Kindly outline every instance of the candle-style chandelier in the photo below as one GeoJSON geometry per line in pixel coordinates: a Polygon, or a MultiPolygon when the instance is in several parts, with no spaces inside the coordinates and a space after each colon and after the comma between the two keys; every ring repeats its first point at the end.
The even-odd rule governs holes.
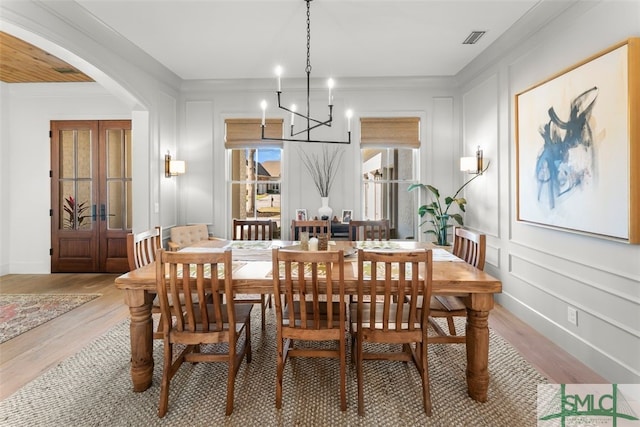
{"type": "Polygon", "coordinates": [[[291,114],[290,127],[290,138],[275,138],[265,137],[266,114],[267,104],[266,100],[262,100],[261,105],[262,110],[261,137],[262,140],[288,141],[303,142],[330,143],[350,144],[351,140],[351,119],[353,115],[351,110],[346,110],[347,124],[347,141],[338,141],[316,140],[311,139],[311,130],[323,126],[331,127],[333,118],[333,98],[332,91],[334,84],[333,78],[328,79],[328,104],[329,112],[327,120],[319,120],[311,117],[310,110],[310,76],[311,72],[310,51],[310,2],[313,0],[304,0],[307,4],[307,42],[306,46],[307,50],[306,66],[307,84],[306,115],[298,112],[295,104],[288,108],[281,104],[281,81],[282,69],[279,65],[276,69],[277,81],[277,92],[278,108],[279,108],[291,114]],[[295,116],[301,117],[306,124],[306,128],[296,132],[294,128],[295,116]],[[306,133],[306,139],[294,138],[295,136],[306,133]]]}

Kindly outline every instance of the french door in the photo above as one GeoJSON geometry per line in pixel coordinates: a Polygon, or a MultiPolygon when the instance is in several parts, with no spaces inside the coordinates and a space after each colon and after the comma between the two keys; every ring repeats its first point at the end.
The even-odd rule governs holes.
{"type": "Polygon", "coordinates": [[[131,120],[119,120],[115,121],[51,121],[51,216],[52,220],[51,235],[51,272],[97,272],[118,273],[128,271],[126,235],[131,229],[132,211],[131,188],[131,120]]]}

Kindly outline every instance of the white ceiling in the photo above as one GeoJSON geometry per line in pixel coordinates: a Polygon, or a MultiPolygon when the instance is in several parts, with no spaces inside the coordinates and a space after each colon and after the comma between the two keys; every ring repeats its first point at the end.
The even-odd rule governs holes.
{"type": "MultiPolygon", "coordinates": [[[[510,28],[516,29],[523,17],[534,9],[541,0],[441,0],[312,0],[311,5],[311,61],[313,77],[363,77],[454,76],[510,28]],[[462,45],[463,40],[473,31],[487,31],[476,45],[462,45]]],[[[283,77],[305,77],[306,55],[306,4],[304,0],[76,0],[98,19],[146,52],[183,79],[271,78],[278,63],[284,70],[283,77]]]]}

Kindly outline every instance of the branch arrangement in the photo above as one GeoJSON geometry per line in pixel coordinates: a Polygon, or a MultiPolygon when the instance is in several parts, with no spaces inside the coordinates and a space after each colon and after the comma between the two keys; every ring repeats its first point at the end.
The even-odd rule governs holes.
{"type": "Polygon", "coordinates": [[[343,150],[338,148],[331,150],[324,144],[321,155],[316,153],[309,154],[299,149],[299,155],[305,166],[309,172],[318,191],[321,197],[328,197],[329,193],[342,158],[343,150]]]}

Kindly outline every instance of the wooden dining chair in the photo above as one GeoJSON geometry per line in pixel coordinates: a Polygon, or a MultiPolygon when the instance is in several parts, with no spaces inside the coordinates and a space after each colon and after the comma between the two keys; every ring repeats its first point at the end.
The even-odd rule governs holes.
{"type": "MultiPolygon", "coordinates": [[[[432,288],[432,250],[422,250],[385,252],[367,251],[360,249],[358,253],[358,285],[357,302],[351,304],[351,330],[353,342],[352,358],[355,358],[357,379],[358,399],[358,414],[363,416],[365,411],[363,391],[364,385],[363,360],[367,359],[401,361],[413,361],[421,377],[423,406],[426,414],[430,416],[432,411],[429,384],[427,349],[427,332],[429,309],[421,310],[418,306],[418,295],[430,299],[432,288]],[[365,347],[365,343],[403,344],[399,351],[384,351],[365,347]]],[[[396,386],[402,387],[403,383],[396,386]]]]}
{"type": "MultiPolygon", "coordinates": [[[[153,229],[134,234],[132,233],[127,233],[127,248],[128,262],[130,271],[147,265],[155,261],[156,251],[162,247],[162,228],[157,226],[153,229]]],[[[162,329],[163,322],[160,320],[153,334],[153,339],[162,339],[164,335],[162,329]]],[[[160,313],[159,301],[157,297],[153,299],[152,308],[152,313],[160,313]]]]}
{"type": "MultiPolygon", "coordinates": [[[[430,307],[430,323],[436,332],[438,337],[430,337],[431,343],[466,343],[466,336],[457,334],[454,321],[455,317],[466,317],[467,313],[466,307],[461,297],[455,296],[436,295],[431,298],[430,307]],[[434,319],[435,318],[446,318],[448,330],[448,334],[434,319]]],[[[453,254],[462,259],[466,262],[481,270],[484,269],[486,249],[486,236],[460,227],[454,227],[453,232],[453,254]]]]}
{"type": "Polygon", "coordinates": [[[155,261],[156,250],[162,247],[162,228],[157,226],[153,229],[134,234],[132,233],[127,233],[127,249],[128,263],[130,271],[147,265],[155,261]]]}
{"type": "Polygon", "coordinates": [[[291,229],[291,240],[299,240],[299,232],[309,232],[309,237],[317,237],[323,234],[329,236],[331,232],[330,221],[328,220],[292,220],[291,229]]]}
{"type": "Polygon", "coordinates": [[[390,226],[388,218],[381,220],[352,220],[349,224],[349,240],[353,241],[376,240],[390,240],[390,226]]]}
{"type": "MultiPolygon", "coordinates": [[[[264,240],[273,240],[273,234],[275,223],[270,220],[251,220],[233,219],[233,240],[249,240],[253,241],[264,240]]],[[[260,304],[262,327],[263,332],[266,328],[266,309],[272,307],[271,294],[242,294],[234,296],[238,304],[242,303],[251,304],[260,304]]]]}
{"type": "Polygon", "coordinates": [[[285,250],[274,248],[272,256],[273,268],[273,278],[277,325],[277,351],[276,408],[280,409],[282,404],[283,375],[286,362],[290,357],[326,357],[339,359],[340,369],[340,409],[346,411],[346,310],[344,280],[344,258],[343,251],[323,251],[317,252],[285,250]],[[337,347],[333,349],[306,347],[296,347],[295,341],[336,341],[337,347]]]}
{"type": "Polygon", "coordinates": [[[273,240],[275,222],[269,220],[257,220],[233,219],[233,240],[273,240]]]}
{"type": "MultiPolygon", "coordinates": [[[[220,252],[168,252],[160,249],[157,256],[156,269],[156,282],[164,326],[164,358],[158,414],[160,418],[167,414],[170,382],[179,369],[183,362],[222,362],[228,364],[226,405],[225,414],[229,415],[233,412],[234,400],[234,388],[236,375],[245,355],[247,363],[251,363],[251,333],[250,320],[252,306],[244,304],[236,306],[233,299],[232,258],[230,249],[220,252]],[[198,297],[198,301],[206,301],[206,295],[224,295],[225,304],[222,298],[211,298],[210,303],[202,304],[193,301],[191,292],[183,293],[183,289],[191,289],[198,297]],[[185,301],[184,306],[170,304],[169,295],[176,301],[182,296],[185,301]],[[174,355],[174,347],[177,344],[181,345],[178,355],[174,355]],[[169,321],[173,315],[175,322],[169,321]],[[240,339],[244,330],[244,340],[240,339]],[[212,344],[206,347],[202,344],[212,344]]],[[[215,388],[217,384],[210,384],[215,388]]]]}

